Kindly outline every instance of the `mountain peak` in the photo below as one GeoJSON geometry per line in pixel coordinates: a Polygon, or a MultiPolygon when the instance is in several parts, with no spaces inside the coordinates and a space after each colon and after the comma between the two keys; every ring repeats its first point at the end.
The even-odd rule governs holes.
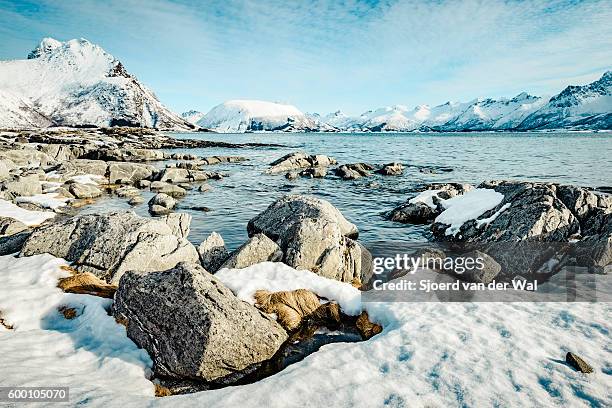
{"type": "Polygon", "coordinates": [[[62,42],[59,41],[50,37],[44,37],[41,41],[37,47],[28,54],[27,59],[34,59],[39,57],[52,51],[57,48],[62,47],[62,42]]]}

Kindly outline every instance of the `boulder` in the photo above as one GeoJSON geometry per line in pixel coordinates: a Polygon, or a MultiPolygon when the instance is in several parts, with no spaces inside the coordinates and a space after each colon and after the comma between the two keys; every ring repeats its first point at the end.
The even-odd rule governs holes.
{"type": "Polygon", "coordinates": [[[271,174],[284,173],[296,169],[314,167],[326,167],[337,163],[336,160],[330,157],[322,155],[309,155],[299,152],[297,153],[290,153],[271,163],[270,164],[270,168],[266,170],[266,173],[271,174]]]}
{"type": "Polygon", "coordinates": [[[211,188],[209,184],[204,183],[198,187],[198,191],[201,192],[205,192],[210,190],[211,188]]]}
{"type": "Polygon", "coordinates": [[[150,179],[155,172],[155,167],[150,165],[135,163],[112,163],[108,166],[109,182],[112,184],[135,184],[144,179],[150,179]]]}
{"type": "Polygon", "coordinates": [[[582,373],[593,373],[593,368],[580,357],[575,354],[571,352],[566,353],[566,363],[578,371],[582,373]]]}
{"type": "Polygon", "coordinates": [[[247,303],[240,300],[215,277],[196,264],[181,263],[174,268],[160,272],[144,274],[129,272],[121,278],[112,308],[112,313],[118,321],[126,326],[128,336],[139,346],[148,352],[154,363],[153,369],[156,376],[160,377],[191,380],[195,379],[211,383],[230,384],[256,369],[260,364],[274,356],[288,336],[281,326],[271,318],[247,303]]]}
{"type": "Polygon", "coordinates": [[[164,168],[160,173],[158,177],[158,181],[177,184],[180,183],[192,181],[189,171],[190,170],[178,168],[164,168]]]}
{"type": "Polygon", "coordinates": [[[156,190],[160,193],[162,193],[168,195],[174,198],[181,198],[185,196],[187,192],[185,188],[175,185],[165,183],[167,184],[166,185],[162,186],[156,190]]]}
{"type": "Polygon", "coordinates": [[[39,194],[42,194],[42,185],[37,174],[31,174],[33,175],[22,176],[18,176],[15,181],[8,181],[4,183],[3,189],[5,196],[10,197],[14,197],[31,196],[39,194]]]}
{"type": "Polygon", "coordinates": [[[12,235],[23,231],[29,229],[26,225],[20,221],[9,217],[0,216],[0,236],[5,235],[12,235]]]}
{"type": "Polygon", "coordinates": [[[160,215],[169,214],[176,205],[176,200],[168,195],[162,193],[158,193],[150,199],[149,204],[149,212],[153,215],[160,215]]]}
{"type": "Polygon", "coordinates": [[[16,253],[20,251],[28,237],[30,236],[31,232],[30,230],[24,230],[24,231],[13,234],[12,235],[0,236],[0,256],[8,255],[16,253]]]}
{"type": "Polygon", "coordinates": [[[369,176],[373,168],[371,165],[364,163],[355,163],[353,164],[346,164],[340,166],[334,170],[335,174],[344,180],[348,180],[357,179],[362,177],[369,176]]]}
{"type": "Polygon", "coordinates": [[[491,256],[478,250],[473,250],[460,256],[463,258],[476,260],[480,259],[481,261],[482,268],[476,267],[472,269],[466,269],[462,274],[458,274],[462,279],[471,282],[482,283],[486,284],[491,283],[500,272],[501,270],[501,265],[491,256]]]}
{"type": "Polygon", "coordinates": [[[167,224],[153,219],[140,217],[130,211],[104,214],[81,215],[65,220],[58,221],[38,228],[27,238],[19,256],[29,256],[46,253],[62,258],[73,263],[73,268],[80,272],[90,272],[110,283],[117,283],[122,274],[128,270],[143,272],[157,271],[173,267],[180,261],[197,262],[199,258],[195,247],[184,238],[176,236],[167,224]]]}
{"type": "Polygon", "coordinates": [[[114,191],[116,195],[122,198],[129,198],[133,197],[141,195],[140,194],[140,190],[137,188],[133,186],[126,185],[119,188],[114,191]]]}
{"type": "Polygon", "coordinates": [[[289,180],[294,180],[298,178],[299,177],[299,173],[298,172],[290,171],[292,172],[288,172],[285,174],[285,178],[289,180]]]}
{"type": "Polygon", "coordinates": [[[308,196],[288,195],[278,200],[257,216],[249,221],[247,229],[250,236],[260,233],[277,242],[284,255],[282,261],[288,265],[298,269],[310,270],[322,276],[347,282],[368,282],[372,273],[372,259],[368,250],[356,241],[358,234],[357,227],[345,219],[340,212],[327,201],[308,196]]]}
{"type": "Polygon", "coordinates": [[[220,268],[241,269],[256,264],[267,261],[274,262],[282,260],[283,254],[279,246],[264,234],[255,234],[245,243],[236,250],[230,254],[228,258],[224,261],[220,268]]]}
{"type": "Polygon", "coordinates": [[[579,220],[557,195],[557,185],[549,183],[537,183],[514,181],[494,181],[480,184],[479,188],[489,188],[503,194],[504,198],[496,207],[486,212],[475,220],[471,220],[462,225],[457,233],[453,235],[446,235],[447,225],[436,223],[432,224],[432,230],[436,238],[443,240],[453,240],[469,242],[512,242],[528,240],[535,241],[563,242],[580,230],[579,220]]]}
{"type": "Polygon", "coordinates": [[[327,173],[327,169],[323,167],[312,167],[304,170],[299,173],[300,176],[304,177],[319,178],[323,178],[325,177],[327,173]]]}
{"type": "Polygon", "coordinates": [[[228,258],[229,254],[227,250],[223,239],[220,234],[213,232],[197,247],[201,265],[209,272],[213,273],[219,270],[224,261],[228,258]]]}
{"type": "Polygon", "coordinates": [[[97,187],[91,184],[71,183],[69,186],[69,192],[75,197],[81,199],[85,199],[94,198],[98,197],[102,195],[102,191],[97,187]]]}
{"type": "Polygon", "coordinates": [[[172,213],[159,218],[159,220],[167,224],[170,228],[173,234],[177,236],[182,238],[186,238],[189,234],[190,230],[190,225],[192,218],[191,214],[183,213],[172,213]]]}
{"type": "Polygon", "coordinates": [[[131,197],[128,201],[128,204],[132,206],[140,205],[140,204],[144,203],[144,199],[142,196],[138,195],[139,196],[135,196],[131,197]]]}
{"type": "Polygon", "coordinates": [[[403,172],[404,166],[400,163],[394,162],[392,163],[384,164],[382,168],[376,171],[378,174],[387,175],[401,175],[403,172]]]}

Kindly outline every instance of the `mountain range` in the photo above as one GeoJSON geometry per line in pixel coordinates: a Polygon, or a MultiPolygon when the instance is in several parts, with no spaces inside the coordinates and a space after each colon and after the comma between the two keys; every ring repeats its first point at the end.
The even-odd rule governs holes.
{"type": "Polygon", "coordinates": [[[34,128],[54,126],[90,127],[126,126],[147,127],[163,130],[185,131],[203,128],[223,133],[267,131],[302,132],[339,132],[517,131],[558,129],[581,130],[612,130],[612,71],[605,72],[600,79],[584,86],[569,86],[553,97],[540,97],[522,93],[510,99],[479,98],[468,102],[448,102],[439,106],[420,105],[413,108],[397,105],[370,110],[358,116],[350,116],[338,111],[325,115],[302,112],[293,105],[255,100],[231,100],[216,106],[207,113],[194,110],[177,115],[164,106],[150,89],[129,73],[121,62],[98,46],[84,39],[62,42],[46,37],[24,60],[0,61],[0,128],[34,128]]]}

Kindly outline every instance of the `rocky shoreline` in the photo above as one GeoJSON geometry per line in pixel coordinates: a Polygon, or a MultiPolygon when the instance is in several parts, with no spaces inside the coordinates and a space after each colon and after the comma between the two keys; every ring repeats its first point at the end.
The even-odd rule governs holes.
{"type": "MultiPolygon", "coordinates": [[[[297,270],[309,271],[320,277],[345,283],[348,290],[369,289],[373,274],[373,255],[359,240],[359,228],[345,218],[339,210],[323,199],[302,195],[284,195],[247,223],[248,240],[231,253],[218,233],[213,233],[196,246],[187,240],[192,216],[174,211],[189,189],[205,194],[212,182],[227,175],[207,169],[212,165],[247,160],[240,156],[199,157],[188,153],[165,153],[160,148],[243,147],[275,148],[281,145],[226,143],[175,139],[145,130],[115,129],[111,130],[65,130],[54,132],[0,133],[0,255],[34,256],[47,253],[67,261],[73,276],[57,283],[63,291],[115,299],[110,310],[116,321],[126,327],[127,336],[150,354],[159,395],[168,395],[254,381],[284,368],[282,357],[290,346],[307,341],[318,328],[347,330],[365,340],[381,332],[384,327],[368,318],[368,313],[344,310],[333,300],[303,289],[280,292],[256,291],[253,304],[242,301],[215,273],[236,270],[267,262],[279,262],[297,270]],[[146,189],[156,194],[147,203],[151,217],[142,217],[129,210],[99,214],[79,214],[79,209],[106,193],[135,204],[145,202],[140,192],[146,189]],[[162,167],[151,165],[167,160],[177,161],[162,167]]],[[[479,244],[478,251],[489,257],[485,274],[464,276],[460,279],[487,283],[496,278],[516,279],[516,269],[548,279],[558,272],[558,268],[542,273],[540,268],[552,259],[559,260],[568,254],[559,250],[534,263],[533,243],[573,245],[582,249],[571,253],[598,273],[607,273],[612,259],[612,197],[577,186],[509,181],[487,181],[476,187],[460,183],[434,184],[388,213],[389,222],[430,224],[431,241],[455,244],[479,244]],[[508,249],[494,246],[500,243],[512,243],[512,250],[524,251],[507,259],[508,249]]],[[[331,156],[292,153],[272,162],[266,174],[284,174],[289,179],[326,176],[330,166],[339,181],[367,177],[373,172],[390,177],[401,175],[407,167],[400,163],[372,165],[365,163],[338,164],[331,156]]]]}

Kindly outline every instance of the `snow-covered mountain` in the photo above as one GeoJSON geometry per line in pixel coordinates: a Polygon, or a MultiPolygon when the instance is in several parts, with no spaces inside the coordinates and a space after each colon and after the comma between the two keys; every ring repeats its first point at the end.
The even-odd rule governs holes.
{"type": "Polygon", "coordinates": [[[391,106],[368,111],[357,117],[350,117],[339,111],[322,117],[320,121],[343,131],[400,131],[404,132],[421,131],[484,131],[558,129],[612,129],[612,71],[608,71],[599,80],[584,86],[569,86],[553,98],[532,96],[524,92],[510,99],[504,98],[499,99],[481,98],[464,103],[450,102],[433,107],[426,105],[420,105],[412,109],[399,105],[391,106]]]}
{"type": "Polygon", "coordinates": [[[149,127],[160,129],[192,129],[196,127],[169,110],[158,100],[154,93],[139,82],[136,77],[128,73],[123,64],[98,46],[84,39],[62,42],[46,37],[36,49],[31,52],[25,60],[0,61],[0,90],[3,96],[0,100],[0,123],[7,127],[19,127],[46,126],[53,124],[67,126],[112,126],[119,125],[149,127]]]}
{"type": "Polygon", "coordinates": [[[205,113],[195,110],[188,110],[190,111],[183,112],[180,116],[184,119],[193,124],[195,124],[204,117],[205,113]]]}
{"type": "Polygon", "coordinates": [[[285,104],[254,100],[232,100],[216,106],[200,119],[196,124],[204,128],[223,133],[237,133],[251,131],[318,131],[319,127],[315,121],[304,114],[294,106],[285,104]]]}
{"type": "Polygon", "coordinates": [[[564,128],[587,129],[612,129],[612,71],[607,71],[600,79],[584,86],[568,86],[560,93],[552,98],[542,107],[527,117],[518,127],[522,129],[551,129],[564,128]]]}

